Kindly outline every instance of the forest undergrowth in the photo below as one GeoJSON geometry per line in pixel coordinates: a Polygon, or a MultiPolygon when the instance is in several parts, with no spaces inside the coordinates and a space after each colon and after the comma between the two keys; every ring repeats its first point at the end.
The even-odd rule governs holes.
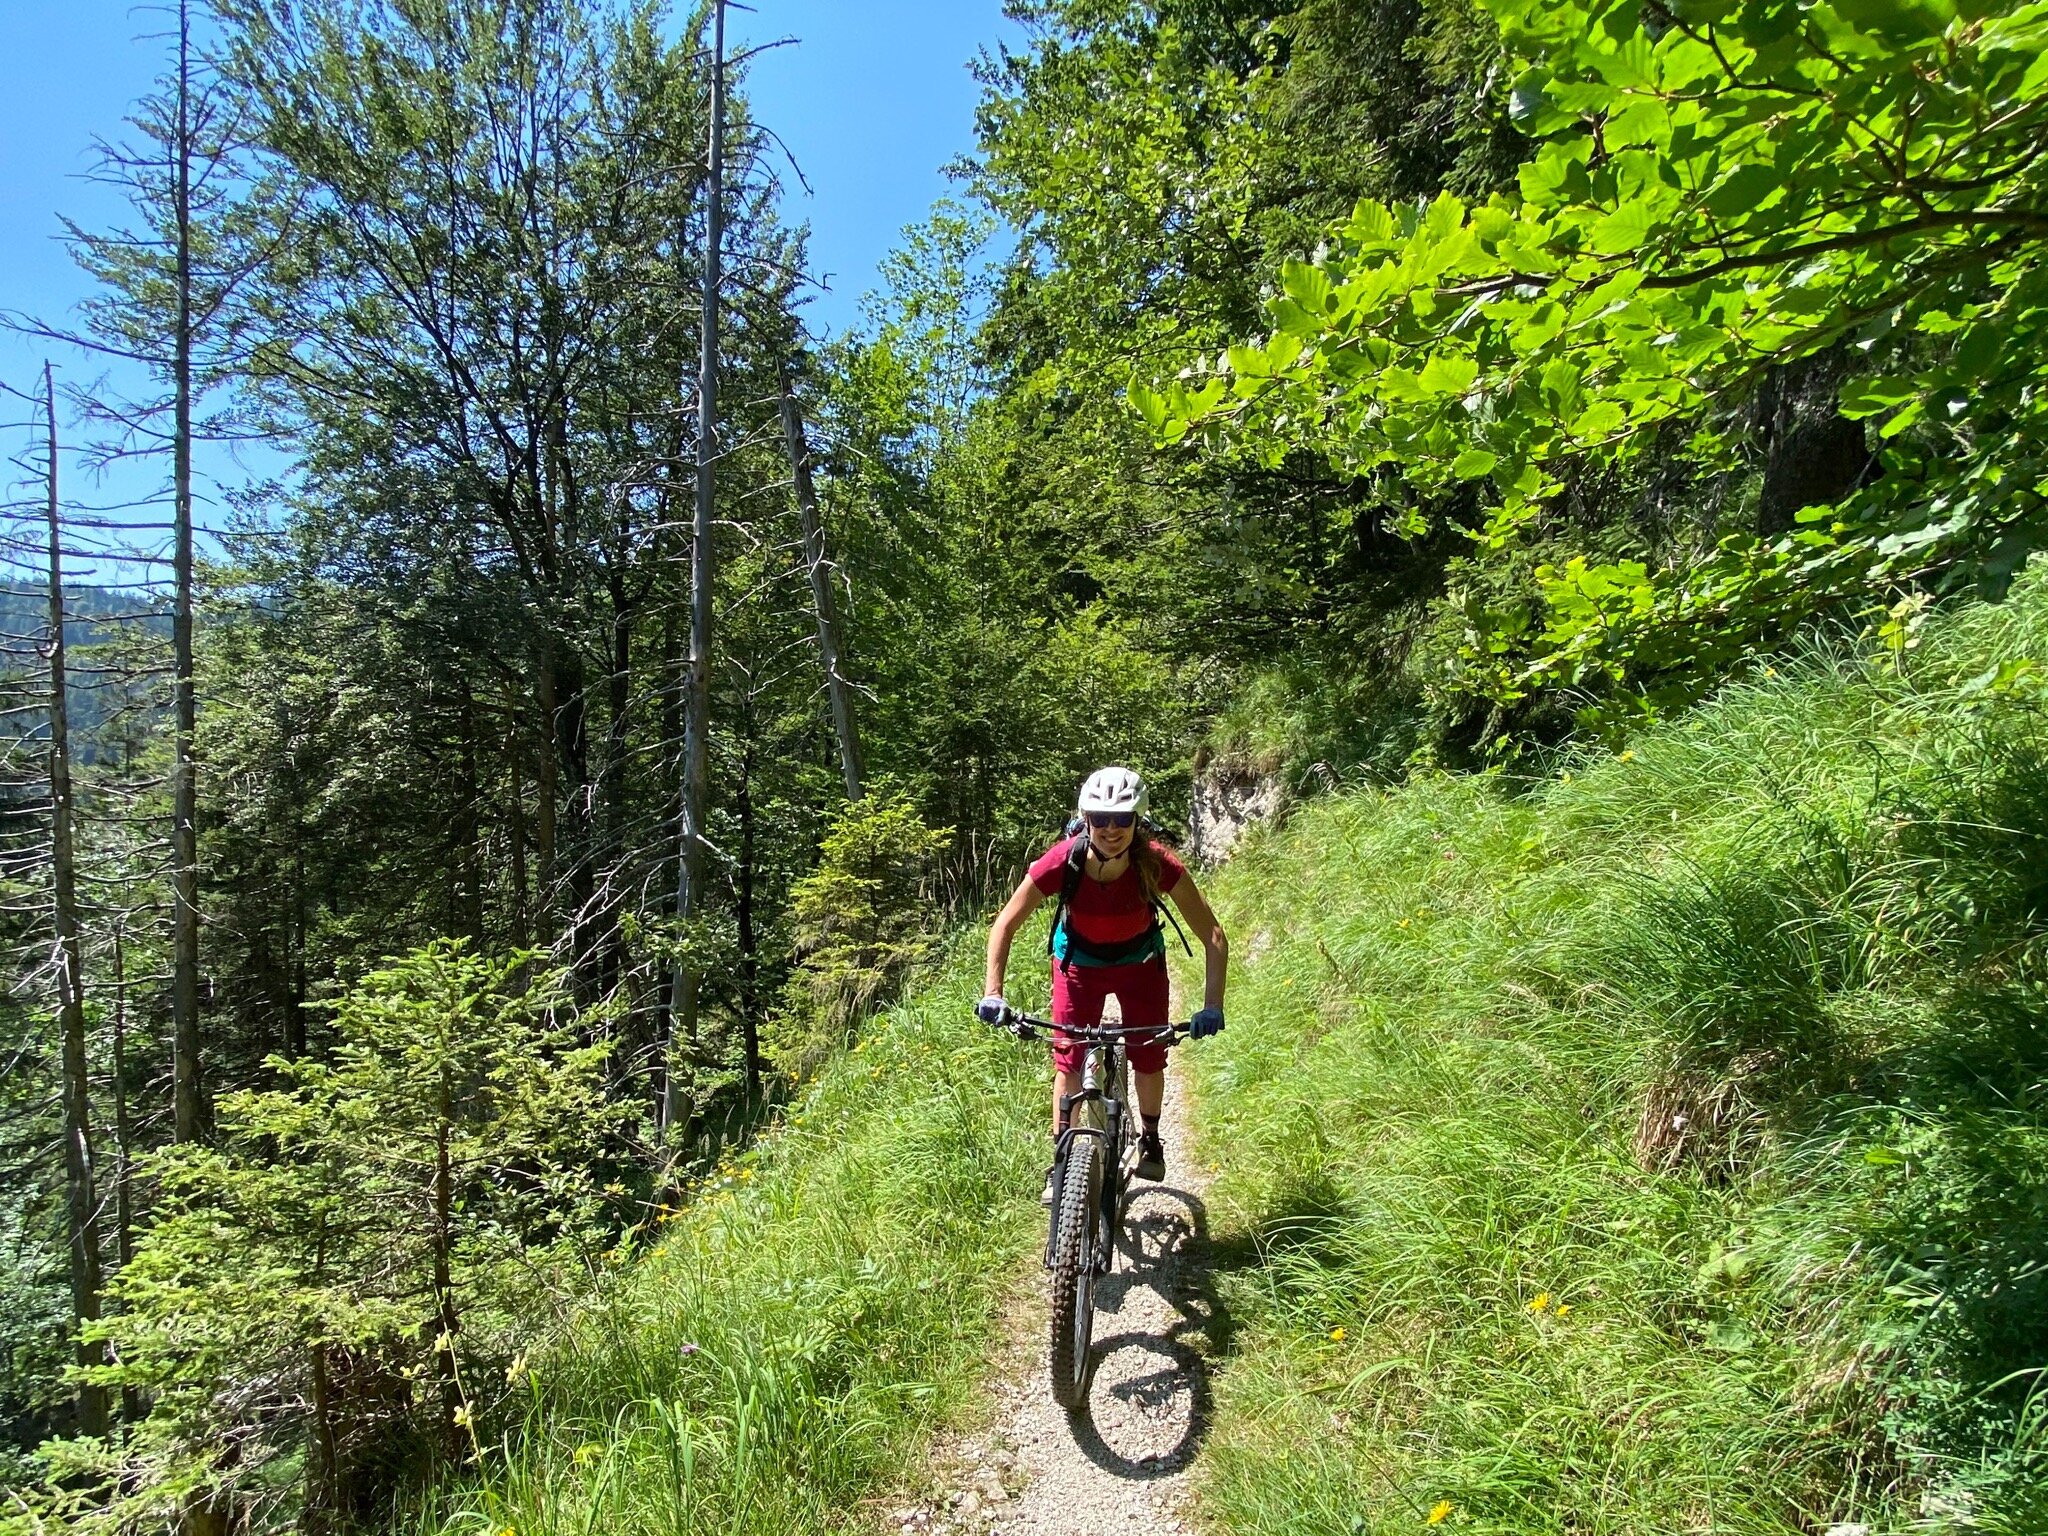
{"type": "Polygon", "coordinates": [[[2048,1518],[2048,990],[2048,574],[2036,568],[2008,604],[1958,609],[1902,656],[1819,646],[1725,686],[1710,704],[1612,750],[1569,757],[1542,780],[1439,776],[1313,803],[1235,858],[1216,893],[1239,957],[1227,1035],[1195,1055],[1231,1343],[1201,1464],[1207,1528],[1236,1535],[1460,1529],[1505,1533],[2041,1531],[2048,1518]]]}
{"type": "Polygon", "coordinates": [[[780,1125],[712,1168],[675,1206],[657,1212],[644,1251],[611,1294],[591,1304],[564,1335],[517,1365],[525,1409],[486,1431],[481,1473],[442,1489],[397,1525],[423,1536],[490,1530],[544,1536],[573,1532],[770,1533],[864,1529],[860,1502],[900,1470],[906,1450],[975,1387],[997,1296],[1034,1238],[1042,1127],[1031,1058],[972,1021],[974,966],[955,962],[911,1002],[873,1018],[857,1042],[796,1086],[780,1125]]]}

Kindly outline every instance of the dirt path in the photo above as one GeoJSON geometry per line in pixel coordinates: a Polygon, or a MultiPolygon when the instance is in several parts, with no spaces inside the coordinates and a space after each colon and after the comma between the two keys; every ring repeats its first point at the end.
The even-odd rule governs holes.
{"type": "Polygon", "coordinates": [[[1046,1385],[1046,1300],[1042,1272],[1035,1268],[1022,1280],[993,1377],[993,1414],[988,1428],[942,1442],[927,1469],[922,1499],[899,1498],[885,1509],[889,1529],[910,1536],[1099,1536],[1106,1533],[1176,1536],[1191,1529],[1180,1519],[1189,1471],[1209,1412],[1207,1365],[1216,1319],[1205,1260],[1207,1171],[1195,1164],[1179,1073],[1170,1072],[1162,1128],[1167,1147],[1167,1177],[1161,1184],[1138,1183],[1113,1271],[1096,1282],[1092,1389],[1087,1412],[1070,1415],[1053,1403],[1046,1385]]]}

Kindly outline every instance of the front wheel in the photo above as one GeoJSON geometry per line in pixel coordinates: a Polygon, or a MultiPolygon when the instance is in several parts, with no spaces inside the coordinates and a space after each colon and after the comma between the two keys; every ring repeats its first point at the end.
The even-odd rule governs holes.
{"type": "Polygon", "coordinates": [[[1067,1157],[1055,1218],[1050,1306],[1049,1371],[1052,1394],[1056,1402],[1071,1411],[1086,1403],[1092,1334],[1097,1210],[1103,1183],[1103,1144],[1100,1138],[1090,1135],[1073,1137],[1067,1157]]]}

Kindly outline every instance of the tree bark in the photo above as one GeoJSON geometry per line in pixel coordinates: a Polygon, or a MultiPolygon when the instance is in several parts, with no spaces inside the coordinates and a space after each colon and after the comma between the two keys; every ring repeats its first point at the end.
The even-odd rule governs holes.
{"type": "Polygon", "coordinates": [[[588,681],[581,654],[571,646],[556,642],[556,747],[566,825],[559,821],[557,860],[566,897],[559,915],[567,927],[568,949],[579,989],[587,998],[592,974],[591,951],[596,925],[593,919],[595,835],[596,820],[592,804],[588,731],[588,681]]]}
{"type": "Polygon", "coordinates": [[[525,948],[531,943],[529,900],[527,829],[524,798],[526,778],[522,759],[519,709],[508,710],[509,719],[505,749],[508,780],[508,839],[510,846],[512,886],[512,938],[516,947],[525,948]]]}
{"type": "MultiPolygon", "coordinates": [[[[53,371],[46,362],[49,675],[50,683],[48,771],[52,800],[52,853],[56,963],[61,1040],[64,1149],[69,1237],[69,1266],[75,1331],[98,1319],[102,1274],[98,1208],[90,1131],[90,1090],[83,991],[83,964],[73,847],[73,797],[70,768],[56,430],[53,371]]],[[[81,1382],[76,1393],[79,1427],[84,1435],[105,1436],[109,1422],[106,1388],[81,1382]]],[[[106,1364],[104,1345],[78,1339],[76,1359],[82,1369],[106,1364]]]]}
{"type": "MultiPolygon", "coordinates": [[[[112,939],[113,986],[112,1013],[112,1086],[117,1163],[115,1173],[116,1254],[118,1263],[124,1268],[133,1258],[132,1154],[133,1136],[129,1113],[126,1052],[127,1002],[125,967],[125,928],[123,918],[116,916],[112,939]]],[[[122,1388],[121,1414],[125,1423],[134,1424],[143,1416],[142,1398],[134,1388],[122,1388]]]]}
{"type": "Polygon", "coordinates": [[[317,1342],[310,1346],[311,1414],[304,1527],[316,1532],[331,1529],[331,1516],[337,1511],[338,1459],[334,1432],[328,1344],[317,1342]]]}
{"type": "Polygon", "coordinates": [[[810,454],[787,356],[778,359],[781,420],[799,509],[805,561],[811,586],[819,644],[848,798],[858,802],[863,796],[864,767],[859,744],[853,694],[844,670],[844,649],[837,622],[820,513],[811,468],[810,454]]]}
{"type": "Polygon", "coordinates": [[[737,919],[740,966],[739,1006],[741,1015],[746,1089],[750,1106],[759,1103],[761,1091],[761,1068],[758,1019],[758,942],[754,919],[756,879],[756,822],[752,791],[756,723],[749,703],[736,797],[740,834],[737,919]]]}
{"type": "Polygon", "coordinates": [[[1864,423],[1840,415],[1837,392],[1848,371],[1845,348],[1834,348],[1767,371],[1753,409],[1766,445],[1757,516],[1758,532],[1769,539],[1789,532],[1796,524],[1796,513],[1809,505],[1834,505],[1850,495],[1868,474],[1875,460],[1867,448],[1864,423]]]}
{"type": "Polygon", "coordinates": [[[438,1331],[435,1350],[450,1460],[459,1460],[463,1438],[456,1412],[465,1407],[456,1360],[456,1337],[461,1326],[452,1285],[453,1176],[450,1149],[453,1128],[453,1086],[449,1067],[442,1066],[437,1109],[436,1158],[433,1179],[432,1274],[438,1331]]]}
{"type": "Polygon", "coordinates": [[[309,908],[303,839],[304,830],[295,811],[293,831],[293,858],[292,909],[289,929],[286,1040],[287,1054],[294,1060],[304,1057],[308,1048],[306,1019],[307,987],[307,959],[309,908]]]}
{"type": "Polygon", "coordinates": [[[131,1160],[132,1134],[127,1096],[126,1029],[125,930],[117,919],[113,935],[114,994],[112,1011],[113,1093],[117,1161],[116,1174],[116,1252],[118,1262],[125,1267],[133,1255],[133,1236],[131,1190],[131,1160]]]}
{"type": "MultiPolygon", "coordinates": [[[[610,630],[611,651],[608,696],[609,718],[602,769],[604,817],[601,922],[599,965],[599,997],[612,999],[624,981],[626,970],[625,941],[620,918],[625,898],[627,851],[627,783],[630,742],[633,614],[617,559],[612,560],[607,578],[612,611],[610,630]]],[[[619,1016],[628,1037],[637,1033],[644,1023],[630,1007],[619,1016]]],[[[621,1049],[620,1070],[630,1070],[630,1058],[642,1047],[631,1038],[621,1049]]]]}
{"type": "Polygon", "coordinates": [[[708,802],[709,692],[715,570],[713,527],[717,418],[716,401],[719,300],[723,227],[723,123],[725,107],[724,0],[714,0],[711,121],[706,185],[707,231],[701,295],[699,402],[696,488],[692,542],[692,599],[680,842],[680,867],[676,905],[679,933],[686,947],[674,966],[661,1129],[665,1139],[673,1136],[693,1097],[692,1069],[696,1046],[700,972],[687,947],[689,928],[700,902],[705,859],[704,826],[708,802]]]}
{"type": "Polygon", "coordinates": [[[193,638],[192,465],[192,359],[193,347],[191,227],[190,20],[188,0],[180,0],[178,15],[178,64],[174,176],[175,310],[172,365],[174,402],[173,463],[175,599],[173,617],[174,670],[173,683],[174,747],[172,786],[174,1137],[180,1143],[197,1140],[202,1132],[200,1033],[198,1013],[199,927],[196,831],[195,706],[193,638]]]}
{"type": "Polygon", "coordinates": [[[483,852],[480,842],[482,788],[477,740],[479,726],[473,691],[466,676],[458,681],[460,747],[458,760],[460,776],[451,828],[451,867],[455,878],[454,927],[476,944],[483,942],[483,852]]]}
{"type": "Polygon", "coordinates": [[[558,762],[556,746],[557,691],[551,635],[543,637],[536,698],[540,729],[534,734],[538,753],[536,775],[535,828],[538,886],[533,915],[533,927],[537,937],[547,934],[557,871],[557,834],[556,801],[558,789],[558,762]]]}

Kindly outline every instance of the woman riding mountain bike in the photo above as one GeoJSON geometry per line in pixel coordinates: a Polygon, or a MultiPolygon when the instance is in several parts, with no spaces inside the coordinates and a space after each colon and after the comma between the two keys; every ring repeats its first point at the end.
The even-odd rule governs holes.
{"type": "MultiPolygon", "coordinates": [[[[1108,996],[1118,997],[1123,1031],[1137,1035],[1157,1031],[1169,1023],[1169,988],[1160,911],[1171,900],[1205,950],[1205,1004],[1189,1021],[1192,1038],[1222,1031],[1228,945],[1221,926],[1180,859],[1144,823],[1148,794],[1140,776],[1126,768],[1108,766],[1088,777],[1078,798],[1080,828],[1042,853],[993,923],[988,943],[984,997],[975,1011],[987,1023],[1005,1020],[1004,979],[1014,934],[1047,899],[1059,899],[1050,941],[1055,1026],[1099,1027],[1108,996]]],[[[1160,1126],[1167,1047],[1149,1039],[1132,1039],[1127,1046],[1142,1125],[1135,1173],[1149,1180],[1165,1178],[1160,1126]]],[[[1079,1090],[1086,1046],[1055,1031],[1052,1135],[1056,1147],[1065,1125],[1064,1107],[1079,1090]]],[[[1048,1170],[1042,1202],[1053,1198],[1053,1171],[1048,1170]]]]}

